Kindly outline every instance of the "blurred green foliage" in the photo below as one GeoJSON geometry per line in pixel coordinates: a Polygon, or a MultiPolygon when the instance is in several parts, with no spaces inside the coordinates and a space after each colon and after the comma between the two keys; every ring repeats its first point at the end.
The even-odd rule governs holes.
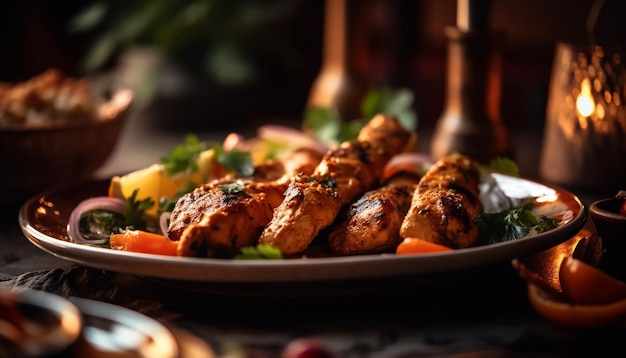
{"type": "Polygon", "coordinates": [[[414,95],[410,89],[402,88],[371,88],[361,102],[361,118],[342,118],[337,108],[312,106],[305,109],[304,118],[304,128],[311,133],[318,139],[325,143],[333,145],[349,140],[355,140],[359,132],[368,121],[379,113],[396,116],[402,126],[411,131],[416,130],[418,124],[417,115],[413,108],[414,95]]]}
{"type": "Polygon", "coordinates": [[[158,50],[218,84],[234,86],[247,84],[258,79],[264,65],[272,63],[283,68],[294,68],[300,59],[289,42],[289,31],[284,30],[284,20],[303,0],[196,0],[192,1],[162,0],[149,1],[141,0],[95,0],[79,11],[69,24],[71,33],[91,34],[93,40],[84,57],[83,69],[87,74],[101,69],[114,60],[118,53],[131,46],[147,46],[158,50]]]}

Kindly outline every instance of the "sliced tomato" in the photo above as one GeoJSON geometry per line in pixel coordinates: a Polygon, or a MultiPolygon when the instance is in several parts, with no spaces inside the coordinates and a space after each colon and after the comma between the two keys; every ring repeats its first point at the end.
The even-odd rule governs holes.
{"type": "Polygon", "coordinates": [[[396,254],[404,254],[425,253],[429,253],[450,251],[454,250],[452,248],[417,238],[406,238],[396,247],[396,254]]]}
{"type": "Polygon", "coordinates": [[[573,257],[566,257],[562,262],[559,272],[559,278],[562,289],[565,295],[574,302],[579,304],[596,305],[608,304],[614,302],[622,300],[626,300],[626,283],[618,279],[613,277],[597,268],[573,257]]]}
{"type": "Polygon", "coordinates": [[[111,235],[110,240],[110,247],[114,249],[135,252],[176,256],[177,252],[178,242],[170,240],[169,238],[159,234],[138,230],[129,230],[124,233],[111,235]]]}

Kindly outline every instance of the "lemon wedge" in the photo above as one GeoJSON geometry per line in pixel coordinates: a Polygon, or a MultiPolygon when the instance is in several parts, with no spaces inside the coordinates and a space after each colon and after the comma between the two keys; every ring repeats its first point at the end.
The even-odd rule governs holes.
{"type": "MultiPolygon", "coordinates": [[[[179,173],[172,176],[166,172],[164,165],[160,163],[156,163],[144,168],[139,169],[124,175],[112,177],[108,189],[108,196],[123,199],[130,197],[135,190],[138,190],[136,200],[143,200],[149,198],[157,203],[162,198],[174,198],[180,190],[186,186],[187,180],[185,173],[179,173]]],[[[196,185],[206,182],[211,177],[214,166],[215,153],[213,149],[209,149],[200,153],[197,160],[197,169],[191,174],[190,181],[196,185]]],[[[148,210],[148,214],[156,214],[157,208],[156,204],[152,209],[148,210]]]]}

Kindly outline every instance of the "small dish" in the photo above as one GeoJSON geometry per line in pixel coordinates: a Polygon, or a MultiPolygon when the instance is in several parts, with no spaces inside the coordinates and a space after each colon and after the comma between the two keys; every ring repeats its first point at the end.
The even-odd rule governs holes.
{"type": "Polygon", "coordinates": [[[52,356],[66,351],[79,337],[82,327],[82,316],[77,307],[64,298],[42,291],[27,289],[0,289],[0,357],[31,357],[52,356]]]}
{"type": "Polygon", "coordinates": [[[620,191],[615,197],[597,200],[590,205],[589,212],[595,226],[603,240],[604,244],[608,246],[615,246],[626,247],[626,215],[620,213],[620,210],[626,201],[626,191],[620,191]]]}
{"type": "Polygon", "coordinates": [[[82,314],[84,323],[82,333],[72,349],[77,356],[102,357],[110,357],[115,356],[144,358],[174,358],[179,357],[179,349],[178,344],[172,332],[156,320],[135,311],[111,304],[88,299],[72,297],[69,300],[76,305],[82,314]]]}
{"type": "Polygon", "coordinates": [[[615,197],[602,199],[596,201],[591,204],[589,208],[589,215],[602,241],[603,252],[604,251],[601,263],[603,270],[616,277],[626,281],[626,262],[624,258],[626,255],[626,215],[620,214],[620,209],[626,199],[626,191],[620,191],[615,197]]]}

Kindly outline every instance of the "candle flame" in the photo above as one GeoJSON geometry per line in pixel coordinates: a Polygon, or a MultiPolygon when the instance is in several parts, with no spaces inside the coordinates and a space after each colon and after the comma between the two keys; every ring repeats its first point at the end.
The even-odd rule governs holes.
{"type": "Polygon", "coordinates": [[[585,79],[581,84],[581,92],[578,96],[576,100],[576,108],[579,113],[584,117],[588,117],[594,112],[595,104],[591,94],[591,89],[589,80],[585,79]]]}

